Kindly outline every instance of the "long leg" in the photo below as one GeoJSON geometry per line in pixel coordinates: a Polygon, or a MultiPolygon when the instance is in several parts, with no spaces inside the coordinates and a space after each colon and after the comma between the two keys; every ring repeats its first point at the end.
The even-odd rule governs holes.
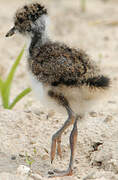
{"type": "Polygon", "coordinates": [[[68,118],[64,124],[52,137],[51,154],[51,162],[53,161],[56,153],[56,148],[57,150],[57,152],[60,157],[61,157],[61,136],[64,131],[72,124],[74,124],[73,127],[70,137],[70,143],[71,153],[69,166],[67,170],[65,171],[54,171],[57,173],[53,176],[50,177],[63,176],[67,176],[72,175],[72,167],[73,163],[74,153],[77,137],[77,122],[78,116],[74,113],[70,107],[68,102],[66,98],[61,94],[57,94],[52,91],[50,91],[49,90],[48,95],[56,100],[60,103],[60,105],[64,106],[66,109],[68,114],[68,118]]]}
{"type": "Polygon", "coordinates": [[[64,124],[52,137],[51,153],[51,164],[53,161],[56,153],[56,149],[57,149],[57,153],[61,158],[61,136],[64,131],[72,124],[73,124],[76,118],[76,115],[75,114],[71,109],[69,105],[68,100],[62,95],[64,94],[57,94],[57,93],[52,91],[51,89],[49,92],[48,90],[48,94],[51,98],[55,99],[55,101],[65,108],[66,108],[68,114],[68,118],[64,124]]]}
{"type": "Polygon", "coordinates": [[[70,145],[71,153],[69,165],[69,171],[72,171],[74,157],[76,145],[77,143],[77,123],[78,117],[77,117],[74,123],[74,125],[70,135],[70,145]]]}
{"type": "Polygon", "coordinates": [[[61,158],[61,136],[62,134],[70,125],[74,123],[76,116],[75,115],[70,108],[71,107],[66,107],[68,114],[68,118],[64,124],[52,137],[51,153],[51,164],[54,159],[56,152],[56,144],[57,146],[57,153],[61,158]]]}
{"type": "Polygon", "coordinates": [[[75,151],[75,147],[77,142],[77,124],[78,116],[75,120],[72,131],[71,130],[70,139],[70,146],[71,152],[69,166],[67,170],[65,171],[54,170],[55,174],[51,177],[57,177],[68,176],[72,175],[73,168],[72,170],[73,166],[73,163],[75,151]]]}

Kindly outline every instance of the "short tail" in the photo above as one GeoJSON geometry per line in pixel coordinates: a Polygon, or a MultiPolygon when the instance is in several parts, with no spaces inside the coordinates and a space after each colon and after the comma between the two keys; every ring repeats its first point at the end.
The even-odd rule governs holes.
{"type": "Polygon", "coordinates": [[[88,85],[90,87],[103,88],[104,89],[109,87],[110,85],[110,79],[108,77],[101,75],[103,76],[98,76],[90,78],[89,77],[86,81],[86,85],[88,85]]]}

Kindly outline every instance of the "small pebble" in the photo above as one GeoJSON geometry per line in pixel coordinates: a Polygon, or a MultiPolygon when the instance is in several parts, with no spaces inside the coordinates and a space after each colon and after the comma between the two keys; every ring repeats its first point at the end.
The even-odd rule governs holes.
{"type": "Polygon", "coordinates": [[[77,159],[75,159],[75,163],[78,164],[79,164],[80,161],[77,159]]]}
{"type": "Polygon", "coordinates": [[[29,167],[22,165],[20,165],[17,169],[17,174],[22,175],[29,175],[30,171],[31,171],[29,167]]]}
{"type": "Polygon", "coordinates": [[[108,41],[109,39],[108,35],[107,37],[106,35],[104,38],[105,41],[108,41]]]}
{"type": "Polygon", "coordinates": [[[26,157],[24,156],[26,155],[20,154],[18,155],[22,158],[26,157]]]}
{"type": "Polygon", "coordinates": [[[31,110],[26,110],[23,112],[27,113],[31,113],[31,110]]]}
{"type": "Polygon", "coordinates": [[[116,104],[116,101],[108,101],[108,103],[112,104],[116,104]]]}
{"type": "Polygon", "coordinates": [[[37,110],[33,110],[33,113],[39,116],[40,116],[41,112],[40,111],[36,109],[37,110]]]}
{"type": "Polygon", "coordinates": [[[32,140],[31,139],[30,144],[36,144],[36,141],[32,140]]]}
{"type": "Polygon", "coordinates": [[[14,155],[12,155],[11,158],[11,160],[16,160],[16,156],[14,155]]]}
{"type": "Polygon", "coordinates": [[[114,118],[110,115],[108,115],[105,119],[104,121],[107,122],[109,122],[114,118]]]}
{"type": "Polygon", "coordinates": [[[42,177],[38,174],[31,174],[30,176],[35,180],[42,180],[42,177]]]}
{"type": "Polygon", "coordinates": [[[91,112],[88,114],[92,117],[97,117],[97,113],[95,112],[91,112]]]}
{"type": "Polygon", "coordinates": [[[50,157],[47,155],[43,155],[42,158],[42,160],[46,160],[50,157]]]}
{"type": "Polygon", "coordinates": [[[55,173],[52,171],[48,171],[49,176],[50,175],[53,175],[55,173]]]}

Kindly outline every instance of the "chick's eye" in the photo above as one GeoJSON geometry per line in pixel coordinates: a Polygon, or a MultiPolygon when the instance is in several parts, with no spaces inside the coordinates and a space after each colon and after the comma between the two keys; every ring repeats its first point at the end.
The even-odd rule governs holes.
{"type": "Polygon", "coordinates": [[[20,24],[23,23],[23,19],[22,18],[18,18],[18,20],[20,24]]]}

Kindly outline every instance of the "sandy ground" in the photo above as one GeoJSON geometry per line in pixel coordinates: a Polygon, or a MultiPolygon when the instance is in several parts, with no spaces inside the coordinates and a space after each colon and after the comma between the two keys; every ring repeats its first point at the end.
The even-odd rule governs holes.
{"type": "MultiPolygon", "coordinates": [[[[73,47],[77,47],[85,49],[90,56],[101,66],[102,71],[109,75],[112,81],[111,93],[105,101],[102,101],[100,105],[93,108],[93,109],[82,121],[78,122],[78,136],[77,149],[74,166],[74,175],[71,177],[56,178],[58,179],[67,180],[93,180],[118,180],[118,71],[118,21],[117,17],[118,11],[118,0],[91,0],[87,2],[87,9],[85,13],[80,12],[80,0],[45,0],[44,3],[48,7],[51,20],[50,33],[51,39],[62,41],[73,47]]],[[[66,118],[56,112],[54,114],[45,109],[34,97],[33,93],[31,93],[17,104],[13,110],[6,110],[2,108],[2,103],[0,106],[0,180],[30,180],[37,179],[46,180],[48,176],[48,171],[57,168],[64,169],[68,166],[70,152],[68,139],[71,128],[67,130],[63,137],[62,145],[63,157],[61,161],[57,156],[52,166],[50,163],[50,151],[51,137],[63,123],[66,118]],[[28,156],[31,162],[31,169],[34,174],[39,174],[41,177],[31,177],[18,172],[17,168],[21,165],[25,165],[28,166],[27,158],[28,156]]],[[[0,3],[0,74],[4,79],[8,71],[23,46],[25,42],[24,38],[18,35],[8,39],[4,37],[5,34],[13,24],[12,17],[17,8],[26,2],[30,2],[32,1],[18,0],[1,0],[0,3]]],[[[15,97],[20,91],[29,86],[26,70],[26,58],[24,56],[17,71],[12,88],[11,99],[15,97]]]]}

